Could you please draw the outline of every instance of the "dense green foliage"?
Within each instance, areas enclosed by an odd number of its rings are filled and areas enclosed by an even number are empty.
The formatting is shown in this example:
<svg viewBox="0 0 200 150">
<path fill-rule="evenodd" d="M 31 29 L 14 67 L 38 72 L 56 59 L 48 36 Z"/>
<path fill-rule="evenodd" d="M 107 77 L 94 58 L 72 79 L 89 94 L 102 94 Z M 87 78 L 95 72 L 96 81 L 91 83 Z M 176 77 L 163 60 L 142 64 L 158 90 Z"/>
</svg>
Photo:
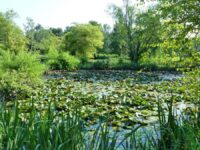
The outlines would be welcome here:
<svg viewBox="0 0 200 150">
<path fill-rule="evenodd" d="M 200 26 L 199 27 L 200 23 L 199 21 L 200 19 L 200 13 L 199 9 L 200 3 L 198 0 L 189 0 L 191 1 L 183 0 L 175 0 L 177 1 L 169 0 L 159 0 L 161 5 L 160 6 L 163 16 L 169 19 L 170 23 L 174 24 L 184 24 L 184 32 L 182 32 L 183 35 L 187 35 L 189 33 L 193 33 L 198 34 Z"/>
<path fill-rule="evenodd" d="M 26 40 L 23 34 L 23 33 L 19 27 L 15 25 L 15 24 L 12 20 L 12 19 L 15 15 L 16 14 L 12 11 L 9 11 L 4 14 L 3 15 L 0 11 L 0 47 L 1 49 L 10 50 L 16 53 L 17 52 L 24 49 L 25 47 Z"/>
<path fill-rule="evenodd" d="M 114 27 L 113 35 L 112 35 L 114 39 L 112 43 L 115 49 L 119 51 L 118 54 L 126 53 L 127 50 L 130 57 L 130 59 L 137 65 L 139 61 L 142 56 L 142 54 L 148 50 L 152 50 L 152 51 L 157 49 L 157 45 L 155 44 L 159 43 L 160 39 L 159 40 L 160 24 L 159 15 L 156 14 L 155 11 L 150 10 L 146 12 L 143 13 L 137 12 L 136 8 L 130 4 L 131 3 L 128 0 L 124 1 L 124 7 L 112 6 L 111 9 L 111 13 L 114 17 L 116 21 Z"/>
<path fill-rule="evenodd" d="M 71 55 L 67 52 L 58 52 L 58 51 L 54 49 L 50 49 L 47 55 L 47 63 L 50 67 L 50 69 L 55 70 L 76 70 L 78 67 L 80 63 L 80 60 L 77 58 Z"/>
<path fill-rule="evenodd" d="M 49 49 L 58 49 L 61 43 L 61 39 L 59 35 L 60 34 L 62 34 L 62 30 L 60 31 L 61 33 L 57 33 L 55 29 L 51 28 L 52 29 L 47 29 L 43 28 L 40 24 L 36 25 L 32 19 L 28 18 L 27 21 L 27 25 L 25 26 L 26 36 L 28 41 L 27 46 L 30 51 L 38 51 L 42 54 L 46 54 L 47 53 Z"/>
<path fill-rule="evenodd" d="M 65 50 L 70 52 L 73 56 L 74 55 L 81 57 L 92 58 L 95 53 L 97 48 L 102 48 L 103 44 L 103 34 L 98 26 L 90 24 L 79 24 L 81 25 L 76 25 L 70 28 L 67 32 L 65 36 Z"/>
<path fill-rule="evenodd" d="M 29 94 L 31 86 L 35 83 L 37 83 L 41 78 L 41 77 L 45 70 L 45 65 L 41 64 L 37 54 L 29 53 L 25 51 L 21 51 L 16 54 L 8 51 L 1 51 L 0 56 L 0 87 L 1 99 L 3 100 L 7 100 L 15 98 L 19 98 L 17 96 L 22 97 Z"/>
</svg>

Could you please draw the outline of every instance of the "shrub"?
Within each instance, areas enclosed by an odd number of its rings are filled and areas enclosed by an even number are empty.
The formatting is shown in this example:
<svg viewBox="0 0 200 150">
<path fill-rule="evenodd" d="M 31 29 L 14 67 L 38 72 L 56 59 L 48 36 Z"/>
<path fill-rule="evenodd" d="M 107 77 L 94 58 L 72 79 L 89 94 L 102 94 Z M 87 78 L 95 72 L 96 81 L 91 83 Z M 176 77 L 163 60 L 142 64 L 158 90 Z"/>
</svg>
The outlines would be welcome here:
<svg viewBox="0 0 200 150">
<path fill-rule="evenodd" d="M 83 66 L 85 64 L 88 63 L 88 58 L 86 57 L 80 57 L 80 61 Z"/>
<path fill-rule="evenodd" d="M 7 100 L 15 98 L 21 98 L 27 95 L 28 95 L 29 92 L 32 86 L 40 81 L 40 79 L 45 70 L 45 65 L 41 64 L 39 59 L 38 58 L 39 55 L 35 53 L 31 53 L 24 51 L 20 51 L 19 53 L 15 54 L 8 51 L 1 51 L 0 54 L 0 91 L 1 97 L 3 100 Z"/>
<path fill-rule="evenodd" d="M 110 60 L 108 59 L 104 60 L 98 60 L 93 64 L 93 68 L 96 69 L 109 69 L 110 67 Z"/>
<path fill-rule="evenodd" d="M 109 57 L 107 55 L 103 54 L 98 54 L 96 55 L 95 55 L 94 59 L 108 59 Z"/>
<path fill-rule="evenodd" d="M 54 65 L 57 64 L 57 59 L 59 56 L 59 52 L 58 51 L 54 49 L 50 49 L 47 54 L 47 55 L 44 60 L 45 60 L 47 64 L 48 64 L 50 69 L 54 69 Z"/>
<path fill-rule="evenodd" d="M 118 63 L 119 65 L 124 63 L 124 61 L 122 57 L 121 56 L 118 60 Z"/>
<path fill-rule="evenodd" d="M 59 52 L 56 50 L 50 50 L 47 57 L 48 61 L 47 59 L 47 64 L 49 65 L 51 69 L 56 70 L 76 70 L 78 67 L 80 63 L 80 60 L 79 59 L 75 57 L 70 55 L 69 53 L 65 52 Z"/>
</svg>

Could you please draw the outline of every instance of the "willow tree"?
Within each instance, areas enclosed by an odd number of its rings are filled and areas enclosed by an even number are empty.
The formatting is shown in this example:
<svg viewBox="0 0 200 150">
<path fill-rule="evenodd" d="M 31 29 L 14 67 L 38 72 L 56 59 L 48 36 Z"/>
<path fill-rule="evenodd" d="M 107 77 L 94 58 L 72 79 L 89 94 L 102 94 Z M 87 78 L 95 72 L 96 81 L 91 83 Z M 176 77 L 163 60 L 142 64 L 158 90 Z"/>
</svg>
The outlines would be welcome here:
<svg viewBox="0 0 200 150">
<path fill-rule="evenodd" d="M 69 29 L 65 36 L 64 42 L 65 46 L 65 50 L 70 52 L 73 55 L 80 56 L 78 57 L 92 58 L 96 52 L 97 48 L 102 48 L 104 43 L 103 42 L 104 38 L 103 34 L 101 30 L 98 26 L 90 24 L 77 24 Z"/>
</svg>

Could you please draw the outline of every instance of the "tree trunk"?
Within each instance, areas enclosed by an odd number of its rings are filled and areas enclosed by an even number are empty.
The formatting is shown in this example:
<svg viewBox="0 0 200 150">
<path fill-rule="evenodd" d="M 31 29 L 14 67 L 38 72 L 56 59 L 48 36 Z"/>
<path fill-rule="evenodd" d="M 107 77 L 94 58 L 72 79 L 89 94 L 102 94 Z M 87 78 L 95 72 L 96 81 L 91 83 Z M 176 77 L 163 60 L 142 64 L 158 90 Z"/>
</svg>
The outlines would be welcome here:
<svg viewBox="0 0 200 150">
<path fill-rule="evenodd" d="M 141 43 L 139 42 L 134 46 L 136 47 L 132 47 L 132 49 L 130 51 L 130 55 L 131 61 L 135 64 L 133 65 L 137 66 L 139 62 L 139 52 L 141 47 Z"/>
</svg>

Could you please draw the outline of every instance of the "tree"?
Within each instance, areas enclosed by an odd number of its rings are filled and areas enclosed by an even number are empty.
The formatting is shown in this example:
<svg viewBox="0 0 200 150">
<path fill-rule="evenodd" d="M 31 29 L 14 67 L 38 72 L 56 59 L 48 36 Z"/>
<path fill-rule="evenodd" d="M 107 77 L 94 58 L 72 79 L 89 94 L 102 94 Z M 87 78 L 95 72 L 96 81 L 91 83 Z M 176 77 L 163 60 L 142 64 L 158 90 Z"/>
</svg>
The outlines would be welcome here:
<svg viewBox="0 0 200 150">
<path fill-rule="evenodd" d="M 62 28 L 50 28 L 51 32 L 56 36 L 60 37 L 63 36 L 63 32 Z"/>
<path fill-rule="evenodd" d="M 128 50 L 127 49 L 126 31 L 124 27 L 119 23 L 115 23 L 113 30 L 110 36 L 111 36 L 111 40 L 110 47 L 113 53 L 115 53 L 121 56 L 123 54 L 127 54 Z"/>
<path fill-rule="evenodd" d="M 60 45 L 61 38 L 57 36 L 51 32 L 51 29 L 44 29 L 40 24 L 38 29 L 38 24 L 35 28 L 34 38 L 35 46 L 35 50 L 40 51 L 41 54 L 46 54 L 49 50 L 53 48 L 54 49 L 59 49 L 59 45 Z"/>
<path fill-rule="evenodd" d="M 146 12 L 139 13 L 139 11 L 136 11 L 135 7 L 131 4 L 129 0 L 124 0 L 124 6 L 122 7 L 118 7 L 114 5 L 111 8 L 111 13 L 114 17 L 115 21 L 114 31 L 113 33 L 115 38 L 112 39 L 114 39 L 113 43 L 120 51 L 129 49 L 128 50 L 129 54 L 131 60 L 137 65 L 143 53 L 147 51 L 149 49 L 154 49 L 156 48 L 155 43 L 158 39 L 158 34 L 157 34 L 159 30 L 160 24 L 159 16 L 150 10 Z"/>
<path fill-rule="evenodd" d="M 34 21 L 32 19 L 28 18 L 27 20 L 27 24 L 25 26 L 26 36 L 28 40 L 28 49 L 31 51 L 38 51 L 42 54 L 45 54 L 49 51 L 48 50 L 52 48 L 59 49 L 59 48 L 61 41 L 61 37 L 54 34 L 57 34 L 55 30 L 51 28 L 50 29 L 46 29 L 42 27 L 43 26 L 39 24 L 35 25 Z"/>
<path fill-rule="evenodd" d="M 76 24 L 76 25 L 72 27 L 69 29 L 68 30 L 65 36 L 64 42 L 65 46 L 65 50 L 70 52 L 73 55 L 89 58 L 93 57 L 93 56 L 98 48 L 102 48 L 103 46 L 103 38 L 104 40 L 103 34 L 99 27 L 95 25 L 87 24 Z"/>
<path fill-rule="evenodd" d="M 159 0 L 160 4 L 160 9 L 162 13 L 163 17 L 163 18 L 168 19 L 170 24 L 182 24 L 184 25 L 184 29 L 182 33 L 182 35 L 183 33 L 186 37 L 188 33 L 196 33 L 197 36 L 199 34 L 200 26 L 200 1 L 198 0 Z"/>
<path fill-rule="evenodd" d="M 35 24 L 33 20 L 34 19 L 28 18 L 26 19 L 27 21 L 26 25 L 24 25 L 24 29 L 26 34 L 26 38 L 28 39 L 28 43 L 27 44 L 28 48 L 30 51 L 34 51 L 34 38 L 35 28 Z"/>
<path fill-rule="evenodd" d="M 13 17 L 17 16 L 16 15 L 16 13 L 12 10 L 5 12 L 4 14 L 0 12 L 0 48 L 5 49 L 3 50 L 8 50 L 12 51 L 16 53 L 20 51 L 25 49 L 26 41 L 25 36 L 24 36 L 22 31 L 21 30 L 13 21 Z"/>
<path fill-rule="evenodd" d="M 198 48 L 200 44 L 198 41 L 199 41 L 200 31 L 200 1 L 198 0 L 192 0 L 188 1 L 184 0 L 159 0 L 159 10 L 162 16 L 163 24 L 164 28 L 163 33 L 163 43 L 160 45 L 165 49 L 169 49 L 174 52 L 180 57 L 180 61 L 184 61 L 187 57 L 196 60 L 196 57 L 193 56 L 199 56 L 199 48 Z M 190 62 L 192 62 L 191 59 Z"/>
<path fill-rule="evenodd" d="M 147 12 L 139 13 L 136 15 L 134 31 L 133 32 L 133 38 L 132 43 L 134 46 L 134 47 L 130 53 L 130 56 L 133 61 L 137 63 L 137 61 L 139 61 L 142 56 L 142 54 L 148 51 L 149 49 L 151 52 L 155 52 L 155 51 L 158 47 L 159 43 L 161 42 L 161 38 L 160 35 L 162 30 L 160 20 L 160 16 L 156 14 L 154 10 L 149 9 Z"/>
<path fill-rule="evenodd" d="M 101 24 L 96 21 L 92 20 L 88 22 L 90 23 L 89 24 L 93 25 L 94 26 L 99 26 L 97 27 L 101 28 Z"/>
<path fill-rule="evenodd" d="M 111 47 L 111 37 L 112 39 L 111 34 L 111 28 L 108 24 L 104 24 L 102 27 L 102 29 L 104 36 L 104 44 L 102 49 L 101 52 L 106 53 L 111 53 L 111 50 L 112 52 L 110 45 Z"/>
<path fill-rule="evenodd" d="M 122 50 L 124 50 L 128 49 L 129 53 L 133 50 L 133 46 L 132 42 L 133 38 L 133 26 L 135 18 L 135 14 L 134 7 L 130 5 L 130 1 L 128 0 L 124 0 L 124 5 L 123 7 L 119 7 L 115 5 L 110 6 L 111 14 L 115 20 L 114 30 L 113 35 L 112 47 L 116 49 L 118 51 L 117 53 L 121 54 L 122 52 Z M 126 49 L 125 47 L 126 45 Z"/>
<path fill-rule="evenodd" d="M 187 51 L 186 54 L 189 52 L 190 57 L 193 62 L 195 62 L 195 67 L 198 67 L 192 71 L 192 72 L 188 74 L 189 76 L 187 80 L 190 82 L 193 81 L 189 88 L 187 84 L 187 89 L 191 90 L 192 89 L 191 93 L 195 93 L 196 98 L 196 102 L 198 102 L 197 122 L 197 126 L 200 127 L 200 107 L 199 94 L 198 90 L 199 84 L 198 80 L 200 73 L 199 67 L 200 61 L 200 52 L 199 48 L 200 42 L 200 8 L 200 1 L 198 0 L 159 0 L 160 2 L 160 9 L 164 19 L 168 19 L 166 24 L 172 26 L 182 26 L 181 30 L 180 28 L 178 34 L 171 36 L 172 39 L 178 43 L 179 43 L 181 52 L 182 54 L 182 50 L 186 49 L 193 50 L 193 54 L 192 51 Z M 191 46 L 190 43 L 194 43 Z"/>
</svg>

